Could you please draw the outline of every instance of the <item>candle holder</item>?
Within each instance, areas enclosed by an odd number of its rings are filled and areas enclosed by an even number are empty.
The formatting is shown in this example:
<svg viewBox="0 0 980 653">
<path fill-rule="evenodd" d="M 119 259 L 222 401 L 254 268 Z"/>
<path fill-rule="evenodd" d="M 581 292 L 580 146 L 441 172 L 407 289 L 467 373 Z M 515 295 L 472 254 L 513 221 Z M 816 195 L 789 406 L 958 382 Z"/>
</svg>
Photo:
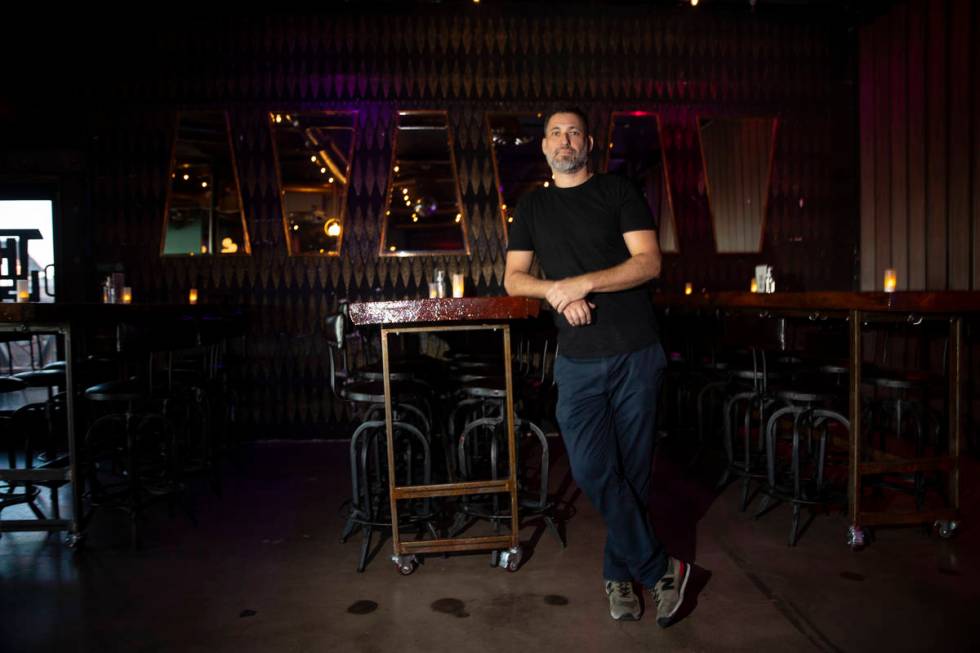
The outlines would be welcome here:
<svg viewBox="0 0 980 653">
<path fill-rule="evenodd" d="M 16 301 L 19 303 L 26 303 L 30 301 L 30 281 L 26 279 L 16 280 Z"/>
<path fill-rule="evenodd" d="M 460 298 L 464 296 L 465 282 L 465 276 L 461 273 L 453 273 L 451 278 L 452 280 L 452 297 L 456 298 Z"/>
<path fill-rule="evenodd" d="M 188 302 L 193 305 L 198 303 L 198 292 L 196 288 L 190 288 L 188 295 Z"/>
<path fill-rule="evenodd" d="M 889 292 L 887 293 L 895 292 L 897 287 L 897 271 L 893 268 L 887 268 L 884 272 L 884 279 L 883 284 L 884 292 Z"/>
<path fill-rule="evenodd" d="M 121 302 L 124 304 L 132 304 L 132 288 L 128 286 L 124 286 L 122 291 Z"/>
<path fill-rule="evenodd" d="M 693 292 L 693 287 L 692 283 L 688 282 L 684 284 L 684 294 L 687 295 L 691 295 Z"/>
</svg>

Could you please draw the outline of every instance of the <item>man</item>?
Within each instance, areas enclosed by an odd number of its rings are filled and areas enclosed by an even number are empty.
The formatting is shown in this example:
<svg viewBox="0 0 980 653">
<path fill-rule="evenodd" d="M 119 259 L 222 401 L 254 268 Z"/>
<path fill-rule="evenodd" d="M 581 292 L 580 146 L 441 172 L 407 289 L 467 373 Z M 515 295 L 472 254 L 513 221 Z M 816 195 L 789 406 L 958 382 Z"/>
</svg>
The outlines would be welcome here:
<svg viewBox="0 0 980 653">
<path fill-rule="evenodd" d="M 612 618 L 638 620 L 641 609 L 631 581 L 650 589 L 657 606 L 657 624 L 666 628 L 678 614 L 689 575 L 689 565 L 666 554 L 650 526 L 646 505 L 651 473 L 657 400 L 666 363 L 658 337 L 648 282 L 660 275 L 661 261 L 655 222 L 645 201 L 627 180 L 613 175 L 594 175 L 587 165 L 593 145 L 586 116 L 576 108 L 565 108 L 552 112 L 546 119 L 542 150 L 553 172 L 554 183 L 531 193 L 521 200 L 510 232 L 504 283 L 508 294 L 546 299 L 554 308 L 559 332 L 559 348 L 554 370 L 558 388 L 557 416 L 575 480 L 604 518 L 607 529 L 603 572 Z M 547 278 L 542 280 L 529 273 L 535 256 Z"/>
</svg>

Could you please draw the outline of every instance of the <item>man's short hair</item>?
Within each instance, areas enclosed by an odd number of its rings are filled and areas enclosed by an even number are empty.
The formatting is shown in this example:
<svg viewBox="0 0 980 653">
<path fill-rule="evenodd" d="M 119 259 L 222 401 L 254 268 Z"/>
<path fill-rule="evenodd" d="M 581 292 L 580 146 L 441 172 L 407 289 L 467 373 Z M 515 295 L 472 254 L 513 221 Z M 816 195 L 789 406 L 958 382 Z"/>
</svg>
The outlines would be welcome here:
<svg viewBox="0 0 980 653">
<path fill-rule="evenodd" d="M 552 108 L 545 117 L 543 128 L 547 134 L 547 126 L 550 120 L 554 115 L 562 113 L 573 114 L 577 116 L 581 120 L 586 137 L 590 134 L 590 127 L 588 118 L 584 111 L 575 106 L 569 105 L 559 105 Z"/>
</svg>

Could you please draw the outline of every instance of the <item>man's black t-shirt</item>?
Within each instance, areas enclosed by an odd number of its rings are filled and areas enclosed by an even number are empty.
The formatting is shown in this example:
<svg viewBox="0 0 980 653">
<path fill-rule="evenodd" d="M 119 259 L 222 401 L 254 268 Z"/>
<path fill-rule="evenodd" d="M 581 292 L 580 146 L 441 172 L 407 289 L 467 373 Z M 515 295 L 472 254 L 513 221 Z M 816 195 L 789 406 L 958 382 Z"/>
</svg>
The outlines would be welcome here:
<svg viewBox="0 0 980 653">
<path fill-rule="evenodd" d="M 585 183 L 570 188 L 542 187 L 525 196 L 519 203 L 510 229 L 508 251 L 534 251 L 541 267 L 548 279 L 557 280 L 615 266 L 629 258 L 630 254 L 623 239 L 623 232 L 656 229 L 657 225 L 645 200 L 627 179 L 613 175 L 595 174 Z M 556 313 L 555 320 L 559 330 L 559 354 L 574 358 L 593 358 L 635 351 L 658 341 L 656 323 L 648 284 L 623 291 L 591 294 L 587 299 L 595 304 L 590 325 L 572 327 L 562 315 Z"/>
</svg>

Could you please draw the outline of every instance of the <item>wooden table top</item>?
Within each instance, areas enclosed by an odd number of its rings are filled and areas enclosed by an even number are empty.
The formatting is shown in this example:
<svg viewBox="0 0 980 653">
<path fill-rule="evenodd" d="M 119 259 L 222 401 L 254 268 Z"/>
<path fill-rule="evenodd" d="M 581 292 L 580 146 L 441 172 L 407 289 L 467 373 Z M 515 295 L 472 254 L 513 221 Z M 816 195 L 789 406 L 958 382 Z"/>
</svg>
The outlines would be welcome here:
<svg viewBox="0 0 980 653">
<path fill-rule="evenodd" d="M 406 300 L 352 303 L 349 308 L 350 317 L 355 325 L 399 325 L 491 321 L 504 321 L 531 318 L 539 314 L 541 304 L 540 300 L 522 297 L 496 296 L 492 297 L 476 297 Z"/>
<path fill-rule="evenodd" d="M 962 291 L 932 292 L 831 292 L 778 292 L 769 294 L 745 292 L 711 292 L 686 294 L 676 293 L 653 293 L 654 304 L 663 308 L 746 309 L 812 312 L 843 312 L 858 310 L 872 313 L 957 314 L 980 313 L 980 292 Z"/>
</svg>

